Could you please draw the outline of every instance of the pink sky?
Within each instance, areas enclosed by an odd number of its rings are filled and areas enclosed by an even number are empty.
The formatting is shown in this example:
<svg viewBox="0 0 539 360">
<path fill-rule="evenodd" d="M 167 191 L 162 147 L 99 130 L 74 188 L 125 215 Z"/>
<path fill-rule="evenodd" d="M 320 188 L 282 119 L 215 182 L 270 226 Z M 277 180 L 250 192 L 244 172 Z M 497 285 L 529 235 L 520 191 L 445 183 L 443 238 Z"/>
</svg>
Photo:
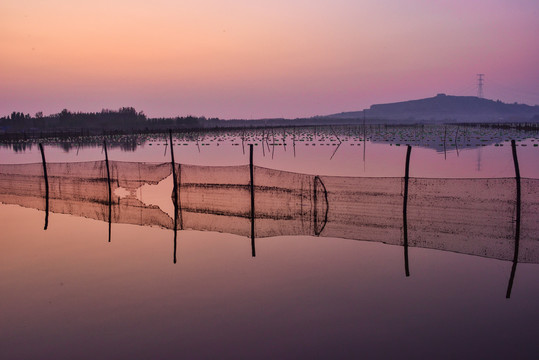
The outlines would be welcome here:
<svg viewBox="0 0 539 360">
<path fill-rule="evenodd" d="M 476 95 L 476 73 L 485 73 L 484 97 L 539 105 L 539 2 L 535 0 L 444 1 L 414 0 L 334 0 L 330 1 L 304 0 L 180 0 L 94 0 L 90 1 L 54 0 L 3 0 L 0 5 L 0 117 L 13 111 L 55 113 L 65 108 L 75 111 L 97 111 L 131 105 L 151 116 L 191 115 L 226 118 L 298 117 L 364 109 L 372 104 L 433 96 L 440 92 L 458 95 Z"/>
</svg>

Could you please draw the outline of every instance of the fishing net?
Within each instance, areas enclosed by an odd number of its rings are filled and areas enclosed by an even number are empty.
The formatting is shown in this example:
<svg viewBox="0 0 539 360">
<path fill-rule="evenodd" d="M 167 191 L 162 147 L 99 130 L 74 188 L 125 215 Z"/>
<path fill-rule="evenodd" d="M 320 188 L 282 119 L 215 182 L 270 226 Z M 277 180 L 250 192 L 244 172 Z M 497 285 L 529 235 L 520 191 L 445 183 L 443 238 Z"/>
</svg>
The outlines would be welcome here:
<svg viewBox="0 0 539 360">
<path fill-rule="evenodd" d="M 156 185 L 172 174 L 172 167 L 170 163 L 163 163 L 159 164 L 151 163 L 137 163 L 131 162 L 109 161 L 109 167 L 111 175 L 112 203 L 112 222 L 117 223 L 132 224 L 144 226 L 156 226 L 164 228 L 173 228 L 173 221 L 172 217 L 157 206 L 144 203 L 141 198 L 141 194 L 136 192 L 144 185 Z M 106 168 L 104 180 L 107 181 Z"/>
<path fill-rule="evenodd" d="M 410 179 L 409 189 L 408 230 L 409 245 L 419 247 L 451 251 L 508 260 L 513 259 L 515 235 L 514 231 L 516 190 L 515 179 Z"/>
<path fill-rule="evenodd" d="M 250 235 L 250 190 L 249 186 L 250 180 L 249 166 L 211 167 L 187 165 L 180 165 L 178 174 L 179 194 L 179 218 L 178 229 L 185 229 L 204 230 L 224 232 L 246 236 Z"/>
<path fill-rule="evenodd" d="M 335 177 L 325 176 L 321 178 L 327 190 L 329 211 L 327 224 L 320 235 L 334 237 L 382 242 L 388 244 L 401 245 L 402 209 L 402 178 L 369 178 Z"/>
<path fill-rule="evenodd" d="M 140 225 L 154 225 L 169 228 L 173 225 L 171 218 L 157 207 L 144 204 L 136 196 L 136 190 L 144 184 L 156 184 L 171 173 L 171 164 L 156 164 L 117 162 L 113 161 L 109 162 L 109 169 L 111 177 L 111 201 L 109 207 L 109 194 L 107 169 L 105 160 L 93 162 L 67 163 L 47 163 L 47 177 L 49 188 L 49 208 L 51 212 L 73 215 L 97 220 Z M 46 210 L 46 191 L 43 164 L 23 164 L 21 165 L 0 165 L 0 202 L 7 204 L 15 204 L 40 210 Z M 123 189 L 124 197 L 118 196 L 116 189 Z"/>
<path fill-rule="evenodd" d="M 520 236 L 519 253 L 518 262 L 535 263 L 539 262 L 539 179 L 522 179 L 521 188 L 521 219 Z"/>
<path fill-rule="evenodd" d="M 0 164 L 0 202 L 7 204 L 16 204 L 28 208 L 32 208 L 40 210 L 45 210 L 45 183 L 43 173 L 43 165 L 40 163 L 36 164 Z"/>
<path fill-rule="evenodd" d="M 111 191 L 112 197 L 110 203 L 106 162 L 47 164 L 49 187 L 50 211 L 105 221 L 182 230 L 188 229 L 223 232 L 245 236 L 265 237 L 287 235 L 305 235 L 331 237 L 380 242 L 395 245 L 405 245 L 405 238 L 408 246 L 442 250 L 505 260 L 513 260 L 518 246 L 518 262 L 539 263 L 539 179 L 522 179 L 520 227 L 517 226 L 516 180 L 511 178 L 483 179 L 435 179 L 409 178 L 406 229 L 404 227 L 404 178 L 362 178 L 306 175 L 254 166 L 254 194 L 251 194 L 250 166 L 211 167 L 177 164 L 175 169 L 178 188 L 177 210 L 167 210 L 167 206 L 173 207 L 171 163 L 156 164 L 109 161 Z M 45 210 L 45 184 L 42 164 L 0 165 L 0 202 Z M 152 204 L 143 199 L 141 189 L 146 186 L 158 186 L 166 201 L 165 205 Z M 254 218 L 251 206 L 251 195 L 254 195 Z M 254 220 L 254 235 L 250 232 Z"/>
</svg>

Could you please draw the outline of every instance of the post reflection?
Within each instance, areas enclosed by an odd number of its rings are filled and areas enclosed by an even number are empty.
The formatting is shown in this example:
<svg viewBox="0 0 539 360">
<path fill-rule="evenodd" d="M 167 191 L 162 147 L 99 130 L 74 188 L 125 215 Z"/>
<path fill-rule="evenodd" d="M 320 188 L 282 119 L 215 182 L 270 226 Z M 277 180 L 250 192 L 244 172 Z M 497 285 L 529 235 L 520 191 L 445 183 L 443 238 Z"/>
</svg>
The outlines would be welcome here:
<svg viewBox="0 0 539 360">
<path fill-rule="evenodd" d="M 510 298 L 517 265 L 519 256 L 520 235 L 521 225 L 521 180 L 518 159 L 515 140 L 512 140 L 511 142 L 515 171 L 516 193 L 516 212 L 515 231 L 514 252 L 513 263 L 509 281 L 507 290 L 506 294 L 506 298 Z"/>
</svg>

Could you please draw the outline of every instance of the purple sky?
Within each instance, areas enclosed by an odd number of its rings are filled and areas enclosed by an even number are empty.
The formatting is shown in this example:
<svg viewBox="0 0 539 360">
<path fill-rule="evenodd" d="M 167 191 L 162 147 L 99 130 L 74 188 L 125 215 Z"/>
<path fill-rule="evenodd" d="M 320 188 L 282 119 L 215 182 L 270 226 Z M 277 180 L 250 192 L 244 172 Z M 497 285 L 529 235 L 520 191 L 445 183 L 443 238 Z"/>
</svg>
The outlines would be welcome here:
<svg viewBox="0 0 539 360">
<path fill-rule="evenodd" d="M 484 97 L 539 105 L 539 0 L 444 1 L 410 0 L 363 1 L 355 0 L 264 0 L 260 1 L 234 0 L 155 0 L 151 2 L 136 0 L 49 1 L 29 0 L 3 0 L 0 5 L 0 117 L 13 111 L 55 113 L 65 108 L 75 111 L 99 111 L 103 108 L 115 109 L 124 106 L 133 106 L 151 116 L 191 115 L 227 118 L 299 117 L 360 110 L 373 104 L 434 96 L 438 92 L 457 95 L 477 95 L 476 73 L 485 73 Z"/>
</svg>

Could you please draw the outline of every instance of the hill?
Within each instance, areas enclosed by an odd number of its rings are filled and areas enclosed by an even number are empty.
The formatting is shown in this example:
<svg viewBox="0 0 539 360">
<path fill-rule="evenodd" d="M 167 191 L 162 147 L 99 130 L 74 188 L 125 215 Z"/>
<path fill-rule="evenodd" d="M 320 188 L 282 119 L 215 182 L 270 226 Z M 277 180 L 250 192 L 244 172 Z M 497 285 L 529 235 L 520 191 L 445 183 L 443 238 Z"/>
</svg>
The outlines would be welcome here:
<svg viewBox="0 0 539 360">
<path fill-rule="evenodd" d="M 416 122 L 516 122 L 539 121 L 539 106 L 533 106 L 515 103 L 511 104 L 472 96 L 455 96 L 439 94 L 430 98 L 383 104 L 376 104 L 362 111 L 346 112 L 325 116 L 331 119 L 359 119 L 365 117 L 371 122 L 375 120 L 393 123 Z"/>
</svg>

